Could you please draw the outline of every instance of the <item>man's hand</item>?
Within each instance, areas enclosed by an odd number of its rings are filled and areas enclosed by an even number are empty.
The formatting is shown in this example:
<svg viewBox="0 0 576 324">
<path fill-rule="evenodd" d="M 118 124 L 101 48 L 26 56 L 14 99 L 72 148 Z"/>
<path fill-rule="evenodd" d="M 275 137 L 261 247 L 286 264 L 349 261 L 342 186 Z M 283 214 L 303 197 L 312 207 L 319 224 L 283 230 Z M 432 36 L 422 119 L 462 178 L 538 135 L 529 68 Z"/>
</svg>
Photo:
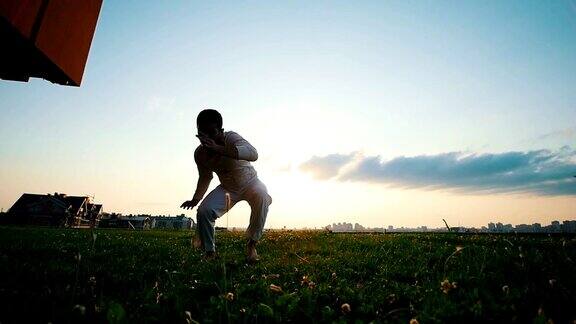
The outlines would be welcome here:
<svg viewBox="0 0 576 324">
<path fill-rule="evenodd" d="M 204 135 L 200 134 L 201 135 L 196 135 L 200 141 L 202 145 L 203 146 L 208 149 L 222 155 L 224 154 L 224 146 L 219 145 L 212 139 Z"/>
<path fill-rule="evenodd" d="M 181 204 L 180 208 L 187 209 L 191 209 L 193 208 L 198 204 L 200 200 L 198 199 L 191 199 L 193 200 L 188 200 Z"/>
</svg>

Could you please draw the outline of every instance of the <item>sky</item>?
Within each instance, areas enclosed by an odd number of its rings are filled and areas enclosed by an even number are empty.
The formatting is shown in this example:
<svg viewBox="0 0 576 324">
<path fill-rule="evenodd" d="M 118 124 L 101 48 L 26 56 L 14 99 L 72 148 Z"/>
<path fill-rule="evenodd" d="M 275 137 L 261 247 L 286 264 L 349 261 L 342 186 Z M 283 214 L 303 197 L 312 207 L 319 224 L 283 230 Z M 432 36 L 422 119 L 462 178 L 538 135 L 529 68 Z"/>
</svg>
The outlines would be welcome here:
<svg viewBox="0 0 576 324">
<path fill-rule="evenodd" d="M 451 226 L 481 226 L 493 221 L 516 224 L 576 219 L 576 0 L 544 1 L 377 1 L 203 2 L 181 1 L 162 2 L 104 1 L 94 36 L 81 87 L 64 87 L 36 78 L 27 83 L 0 80 L 0 209 L 7 210 L 22 193 L 66 193 L 70 195 L 90 195 L 109 212 L 196 215 L 178 207 L 194 193 L 198 173 L 192 155 L 197 145 L 195 117 L 203 108 L 215 108 L 223 114 L 225 130 L 236 131 L 256 147 L 260 158 L 253 164 L 273 198 L 266 225 L 271 228 L 319 227 L 338 222 L 360 223 L 365 226 L 417 226 L 442 227 L 445 218 Z M 244 201 L 218 220 L 217 226 L 247 227 L 250 210 Z M 215 176 L 211 188 L 219 184 Z"/>
</svg>

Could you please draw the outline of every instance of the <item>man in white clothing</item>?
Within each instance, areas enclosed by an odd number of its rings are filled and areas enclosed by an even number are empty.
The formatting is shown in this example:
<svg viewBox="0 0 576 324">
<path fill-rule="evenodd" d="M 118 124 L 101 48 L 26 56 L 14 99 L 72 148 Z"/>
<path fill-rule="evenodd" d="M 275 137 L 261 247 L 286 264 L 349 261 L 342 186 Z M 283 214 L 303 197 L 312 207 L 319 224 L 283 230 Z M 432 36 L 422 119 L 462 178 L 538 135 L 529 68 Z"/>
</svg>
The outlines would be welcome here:
<svg viewBox="0 0 576 324">
<path fill-rule="evenodd" d="M 258 179 L 257 174 L 250 162 L 257 160 L 258 154 L 255 148 L 237 133 L 230 131 L 224 132 L 222 125 L 222 116 L 215 110 L 207 109 L 200 112 L 197 118 L 198 137 L 201 143 L 196 149 L 194 155 L 199 174 L 196 190 L 192 199 L 184 202 L 180 208 L 191 209 L 202 201 L 197 210 L 197 234 L 201 245 L 208 257 L 213 257 L 215 252 L 215 220 L 223 215 L 239 201 L 246 200 L 251 208 L 250 222 L 246 232 L 247 238 L 247 258 L 250 263 L 259 260 L 256 250 L 256 244 L 261 237 L 269 207 L 273 200 L 268 193 L 265 185 Z M 206 192 L 213 176 L 214 171 L 217 175 L 221 183 L 202 200 Z"/>
</svg>

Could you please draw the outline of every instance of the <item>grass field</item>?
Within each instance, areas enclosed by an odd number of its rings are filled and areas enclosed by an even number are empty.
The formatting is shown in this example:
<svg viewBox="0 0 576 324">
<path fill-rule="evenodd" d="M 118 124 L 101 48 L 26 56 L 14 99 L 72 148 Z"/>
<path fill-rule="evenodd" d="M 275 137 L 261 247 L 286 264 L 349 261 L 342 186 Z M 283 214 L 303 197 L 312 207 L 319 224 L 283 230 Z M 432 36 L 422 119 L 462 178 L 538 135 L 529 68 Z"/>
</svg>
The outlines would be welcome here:
<svg viewBox="0 0 576 324">
<path fill-rule="evenodd" d="M 246 322 L 409 322 L 413 319 L 421 323 L 503 321 L 572 323 L 576 318 L 576 238 L 560 236 L 423 234 L 335 234 L 311 231 L 267 231 L 258 249 L 262 259 L 260 263 L 250 266 L 243 261 L 244 239 L 241 232 L 217 232 L 218 259 L 206 261 L 191 246 L 192 232 L 176 231 L 80 230 L 63 229 L 0 227 L 0 322 L 159 322 Z"/>
</svg>

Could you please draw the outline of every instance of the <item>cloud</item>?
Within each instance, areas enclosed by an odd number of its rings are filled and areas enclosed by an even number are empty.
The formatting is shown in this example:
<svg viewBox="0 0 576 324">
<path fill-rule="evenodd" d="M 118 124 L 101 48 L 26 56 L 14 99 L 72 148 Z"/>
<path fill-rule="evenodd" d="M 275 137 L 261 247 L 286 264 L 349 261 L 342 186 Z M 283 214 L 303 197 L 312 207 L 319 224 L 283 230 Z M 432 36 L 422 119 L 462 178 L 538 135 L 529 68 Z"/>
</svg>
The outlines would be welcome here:
<svg viewBox="0 0 576 324">
<path fill-rule="evenodd" d="M 541 145 L 548 146 L 541 143 L 559 143 L 564 144 L 573 143 L 576 138 L 576 126 L 560 129 L 546 133 L 541 134 L 523 139 L 512 144 L 519 145 Z"/>
<path fill-rule="evenodd" d="M 425 155 L 410 157 L 401 156 L 385 161 L 379 156 L 366 156 L 334 154 L 323 157 L 315 156 L 301 165 L 301 170 L 312 171 L 317 179 L 327 179 L 335 177 L 340 181 L 359 181 L 384 184 L 404 188 L 416 188 L 432 190 L 443 189 L 453 191 L 473 193 L 531 193 L 539 195 L 576 195 L 576 150 L 566 146 L 557 151 L 541 150 L 522 152 L 517 151 L 489 154 L 474 154 L 459 152 L 451 152 L 434 155 Z"/>
<path fill-rule="evenodd" d="M 321 157 L 313 156 L 312 158 L 300 165 L 300 169 L 306 172 L 311 173 L 314 178 L 324 180 L 332 178 L 338 175 L 339 170 L 344 166 L 350 162 L 351 162 L 355 154 L 353 153 L 347 155 L 339 154 L 332 154 L 325 156 Z"/>
<path fill-rule="evenodd" d="M 537 140 L 544 140 L 552 138 L 571 139 L 575 137 L 576 137 L 576 127 L 571 127 L 573 128 L 569 128 L 557 131 L 552 132 L 538 136 Z"/>
</svg>

